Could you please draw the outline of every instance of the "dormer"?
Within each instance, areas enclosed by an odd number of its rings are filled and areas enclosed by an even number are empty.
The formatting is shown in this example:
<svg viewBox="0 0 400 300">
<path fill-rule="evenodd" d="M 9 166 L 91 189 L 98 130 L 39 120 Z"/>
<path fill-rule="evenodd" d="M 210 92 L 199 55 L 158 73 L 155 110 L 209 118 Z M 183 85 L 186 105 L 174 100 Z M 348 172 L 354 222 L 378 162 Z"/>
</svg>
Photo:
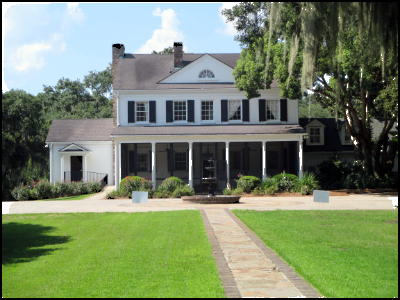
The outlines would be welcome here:
<svg viewBox="0 0 400 300">
<path fill-rule="evenodd" d="M 306 145 L 311 146 L 323 146 L 324 144 L 324 133 L 326 126 L 320 122 L 316 119 L 315 119 L 309 123 L 305 126 L 306 132 L 307 130 L 308 137 L 306 140 Z"/>
<path fill-rule="evenodd" d="M 205 54 L 200 57 L 194 61 L 187 65 L 181 69 L 177 70 L 173 73 L 159 82 L 161 84 L 184 83 L 184 84 L 189 83 L 234 83 L 234 79 L 232 73 L 234 69 L 225 64 L 212 56 L 213 55 Z"/>
</svg>

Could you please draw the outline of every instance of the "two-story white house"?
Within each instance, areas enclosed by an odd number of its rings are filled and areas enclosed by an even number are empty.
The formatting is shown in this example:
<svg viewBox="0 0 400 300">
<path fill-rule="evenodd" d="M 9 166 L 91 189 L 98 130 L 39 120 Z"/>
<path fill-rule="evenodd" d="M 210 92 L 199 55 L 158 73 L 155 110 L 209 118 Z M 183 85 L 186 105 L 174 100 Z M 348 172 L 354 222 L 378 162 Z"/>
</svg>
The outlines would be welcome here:
<svg viewBox="0 0 400 300">
<path fill-rule="evenodd" d="M 261 98 L 246 100 L 244 93 L 235 88 L 232 72 L 241 54 L 182 54 L 182 43 L 174 43 L 174 53 L 169 55 L 127 54 L 123 44 L 113 44 L 112 49 L 113 81 L 113 119 L 81 120 L 54 120 L 46 141 L 50 148 L 51 181 L 66 179 L 70 170 L 82 170 L 82 179 L 88 179 L 91 172 L 108 173 L 108 183 L 118 187 L 122 177 L 136 175 L 149 178 L 157 185 L 170 176 L 179 177 L 199 193 L 203 191 L 203 177 L 218 177 L 217 190 L 222 190 L 228 182 L 233 186 L 239 174 L 256 176 L 260 178 L 277 174 L 284 171 L 302 176 L 302 148 L 303 136 L 308 134 L 299 124 L 297 100 L 281 99 L 277 84 L 273 83 L 270 89 L 260 91 Z M 211 173 L 205 169 L 212 157 L 216 171 Z"/>
</svg>

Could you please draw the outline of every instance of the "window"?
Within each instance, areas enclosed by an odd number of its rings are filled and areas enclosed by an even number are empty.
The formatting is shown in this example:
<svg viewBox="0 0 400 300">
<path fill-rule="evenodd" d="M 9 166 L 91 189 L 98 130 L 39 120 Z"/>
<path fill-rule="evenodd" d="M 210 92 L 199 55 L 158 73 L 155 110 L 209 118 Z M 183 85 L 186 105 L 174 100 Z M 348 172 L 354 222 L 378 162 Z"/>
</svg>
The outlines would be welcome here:
<svg viewBox="0 0 400 300">
<path fill-rule="evenodd" d="M 278 120 L 280 119 L 279 114 L 279 109 L 280 105 L 279 100 L 266 100 L 266 119 L 269 120 Z"/>
<path fill-rule="evenodd" d="M 201 117 L 203 121 L 208 120 L 213 120 L 213 101 L 202 101 L 201 104 Z"/>
<path fill-rule="evenodd" d="M 186 171 L 186 152 L 175 152 L 175 171 Z"/>
<path fill-rule="evenodd" d="M 147 122 L 148 120 L 148 102 L 136 102 L 136 121 L 139 122 Z"/>
<path fill-rule="evenodd" d="M 186 101 L 175 101 L 174 104 L 174 121 L 186 121 L 187 110 Z"/>
<path fill-rule="evenodd" d="M 229 100 L 228 103 L 228 120 L 241 120 L 241 100 Z"/>
<path fill-rule="evenodd" d="M 310 140 L 310 144 L 320 144 L 320 136 L 321 138 L 320 129 L 322 128 L 316 127 L 310 127 L 310 131 L 309 136 Z"/>
<path fill-rule="evenodd" d="M 215 76 L 213 72 L 209 70 L 203 70 L 201 73 L 200 71 L 199 78 L 215 78 Z"/>
<path fill-rule="evenodd" d="M 148 153 L 138 153 L 137 157 L 138 163 L 138 171 L 141 172 L 147 172 L 148 170 Z"/>
<path fill-rule="evenodd" d="M 352 143 L 351 138 L 351 136 L 347 130 L 345 128 L 344 132 L 345 131 L 344 139 L 344 143 L 346 144 L 350 144 Z"/>
</svg>

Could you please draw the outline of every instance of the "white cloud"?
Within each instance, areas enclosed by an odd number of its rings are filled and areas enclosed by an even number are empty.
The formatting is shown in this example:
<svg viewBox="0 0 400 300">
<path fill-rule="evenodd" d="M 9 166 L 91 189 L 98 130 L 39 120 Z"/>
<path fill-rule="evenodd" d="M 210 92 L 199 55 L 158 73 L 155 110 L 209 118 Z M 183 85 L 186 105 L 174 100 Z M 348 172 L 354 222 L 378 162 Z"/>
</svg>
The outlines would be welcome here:
<svg viewBox="0 0 400 300">
<path fill-rule="evenodd" d="M 21 46 L 17 47 L 16 52 L 10 55 L 10 65 L 14 67 L 17 71 L 22 72 L 28 71 L 32 69 L 41 69 L 45 64 L 45 57 L 47 53 L 51 51 L 56 52 L 61 52 L 66 50 L 66 44 L 61 34 L 54 34 L 51 39 L 46 42 L 38 42 L 29 44 L 25 44 Z"/>
<path fill-rule="evenodd" d="M 63 22 L 62 27 L 63 30 L 67 30 L 69 26 L 71 26 L 76 23 L 76 24 L 83 25 L 86 18 L 86 16 L 82 11 L 80 8 L 78 8 L 79 3 L 67 3 L 67 10 L 65 13 Z"/>
<path fill-rule="evenodd" d="M 222 29 L 217 29 L 216 32 L 219 33 L 225 34 L 231 36 L 233 36 L 237 35 L 237 32 L 235 28 L 234 29 L 234 24 L 235 23 L 231 22 L 226 23 L 227 19 L 222 13 L 222 10 L 225 9 L 231 9 L 231 8 L 240 3 L 234 2 L 229 2 L 227 3 L 222 3 L 222 5 L 219 10 L 219 15 L 221 19 L 224 24 L 224 28 Z"/>
<path fill-rule="evenodd" d="M 157 51 L 161 51 L 165 48 L 173 46 L 173 42 L 183 42 L 184 38 L 185 38 L 182 32 L 178 29 L 179 21 L 174 10 L 168 9 L 163 11 L 158 7 L 153 11 L 153 15 L 156 16 L 161 17 L 162 22 L 161 27 L 163 28 L 154 30 L 152 37 L 134 53 L 150 53 L 154 50 Z M 183 50 L 187 53 L 187 47 L 183 45 Z"/>
</svg>

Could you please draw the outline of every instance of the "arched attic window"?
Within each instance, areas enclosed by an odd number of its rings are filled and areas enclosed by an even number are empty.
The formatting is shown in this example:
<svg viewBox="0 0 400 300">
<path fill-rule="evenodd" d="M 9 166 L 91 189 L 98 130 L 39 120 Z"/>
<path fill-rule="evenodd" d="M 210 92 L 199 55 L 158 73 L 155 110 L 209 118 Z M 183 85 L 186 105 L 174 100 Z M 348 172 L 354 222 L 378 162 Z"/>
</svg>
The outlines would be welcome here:
<svg viewBox="0 0 400 300">
<path fill-rule="evenodd" d="M 206 78 L 204 79 L 211 78 L 215 78 L 215 76 L 213 72 L 207 69 L 202 71 L 201 71 L 199 75 L 199 78 Z"/>
</svg>

